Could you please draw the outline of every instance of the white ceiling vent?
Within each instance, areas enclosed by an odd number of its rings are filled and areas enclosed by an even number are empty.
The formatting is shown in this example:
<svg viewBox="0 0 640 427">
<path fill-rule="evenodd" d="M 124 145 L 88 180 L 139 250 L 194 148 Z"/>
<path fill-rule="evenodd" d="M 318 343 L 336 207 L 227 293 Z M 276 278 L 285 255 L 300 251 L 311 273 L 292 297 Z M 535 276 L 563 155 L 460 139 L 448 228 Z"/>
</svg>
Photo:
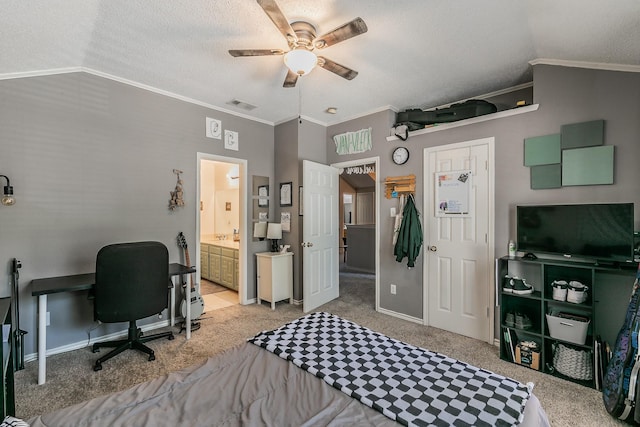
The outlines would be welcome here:
<svg viewBox="0 0 640 427">
<path fill-rule="evenodd" d="M 233 100 L 227 102 L 227 104 L 247 111 L 250 111 L 258 107 L 256 106 L 248 103 L 237 99 L 233 99 Z"/>
</svg>

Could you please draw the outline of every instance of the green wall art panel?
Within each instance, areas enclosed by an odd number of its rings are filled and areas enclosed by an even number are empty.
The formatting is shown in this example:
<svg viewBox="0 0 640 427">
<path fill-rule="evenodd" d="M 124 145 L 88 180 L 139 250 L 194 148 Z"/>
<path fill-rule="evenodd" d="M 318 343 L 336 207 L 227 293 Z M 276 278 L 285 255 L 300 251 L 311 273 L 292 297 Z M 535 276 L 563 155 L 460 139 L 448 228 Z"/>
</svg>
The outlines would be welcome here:
<svg viewBox="0 0 640 427">
<path fill-rule="evenodd" d="M 561 161 L 561 134 L 550 135 L 527 138 L 524 141 L 524 166 L 531 166 L 555 164 L 559 164 Z"/>
<path fill-rule="evenodd" d="M 604 120 L 596 120 L 585 122 L 565 125 L 561 126 L 562 149 L 568 149 L 603 145 L 604 139 Z"/>
<path fill-rule="evenodd" d="M 553 164 L 551 165 L 544 165 L 534 166 L 530 168 L 530 175 L 531 189 L 545 189 L 560 188 L 562 185 L 562 164 Z"/>
<path fill-rule="evenodd" d="M 549 189 L 567 186 L 600 185 L 613 184 L 614 176 L 614 146 L 604 146 L 604 120 L 594 120 L 585 122 L 562 125 L 560 134 L 553 134 L 528 138 L 524 138 L 524 166 L 530 167 L 530 183 L 531 189 Z"/>
<path fill-rule="evenodd" d="M 562 186 L 596 185 L 605 184 L 613 184 L 614 166 L 614 146 L 601 146 L 597 147 L 592 147 L 563 150 L 562 167 Z"/>
</svg>

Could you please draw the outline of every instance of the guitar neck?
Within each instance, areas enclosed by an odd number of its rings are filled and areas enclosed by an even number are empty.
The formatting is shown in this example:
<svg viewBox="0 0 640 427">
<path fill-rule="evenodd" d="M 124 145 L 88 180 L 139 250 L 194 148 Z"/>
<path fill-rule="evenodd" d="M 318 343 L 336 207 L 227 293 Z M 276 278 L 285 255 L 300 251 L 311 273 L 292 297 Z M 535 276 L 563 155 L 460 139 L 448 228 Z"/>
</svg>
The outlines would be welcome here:
<svg viewBox="0 0 640 427">
<path fill-rule="evenodd" d="M 185 255 L 185 259 L 187 267 L 191 267 L 190 257 L 189 253 L 188 248 L 184 248 Z"/>
<path fill-rule="evenodd" d="M 191 267 L 191 264 L 189 252 L 187 247 L 184 248 L 185 256 L 185 260 L 187 267 Z M 195 281 L 196 277 L 195 278 L 195 273 L 192 273 L 191 276 L 191 287 L 194 288 L 196 283 Z"/>
</svg>

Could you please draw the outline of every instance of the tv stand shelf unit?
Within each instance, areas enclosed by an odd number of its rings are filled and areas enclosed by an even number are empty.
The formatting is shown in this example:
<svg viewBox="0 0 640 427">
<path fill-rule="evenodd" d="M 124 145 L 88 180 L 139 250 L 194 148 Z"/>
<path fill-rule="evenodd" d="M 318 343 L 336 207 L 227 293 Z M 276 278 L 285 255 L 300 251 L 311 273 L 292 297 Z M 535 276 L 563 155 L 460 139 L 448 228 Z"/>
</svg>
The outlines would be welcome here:
<svg viewBox="0 0 640 427">
<path fill-rule="evenodd" d="M 520 257 L 504 257 L 496 260 L 496 288 L 499 296 L 500 314 L 500 358 L 512 362 L 511 349 L 505 339 L 507 328 L 517 335 L 516 343 L 523 341 L 534 341 L 539 345 L 539 371 L 596 389 L 595 380 L 579 380 L 558 373 L 553 367 L 553 347 L 557 342 L 573 349 L 589 352 L 592 364 L 595 337 L 599 336 L 613 348 L 618 332 L 622 325 L 629 300 L 637 267 L 636 263 L 616 265 L 599 265 L 592 263 L 539 258 L 531 259 Z M 590 319 L 584 344 L 578 344 L 551 337 L 546 316 L 551 311 L 569 313 Z M 589 287 L 586 301 L 579 304 L 554 300 L 552 283 L 556 280 L 577 281 Z M 527 283 L 533 286 L 534 292 L 530 294 L 517 294 L 503 290 L 503 278 L 507 275 L 525 279 Z M 527 316 L 532 323 L 519 321 L 514 324 L 511 316 L 507 325 L 507 313 Z"/>
</svg>

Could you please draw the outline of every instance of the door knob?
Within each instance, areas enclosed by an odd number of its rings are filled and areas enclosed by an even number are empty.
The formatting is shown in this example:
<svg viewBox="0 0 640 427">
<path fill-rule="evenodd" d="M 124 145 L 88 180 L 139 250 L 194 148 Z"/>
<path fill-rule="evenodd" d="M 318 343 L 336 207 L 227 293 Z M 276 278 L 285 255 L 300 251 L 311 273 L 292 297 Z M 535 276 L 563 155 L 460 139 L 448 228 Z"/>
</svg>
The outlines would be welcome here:
<svg viewBox="0 0 640 427">
<path fill-rule="evenodd" d="M 437 247 L 433 245 L 428 247 L 429 251 L 434 252 L 438 251 L 437 250 Z"/>
</svg>

